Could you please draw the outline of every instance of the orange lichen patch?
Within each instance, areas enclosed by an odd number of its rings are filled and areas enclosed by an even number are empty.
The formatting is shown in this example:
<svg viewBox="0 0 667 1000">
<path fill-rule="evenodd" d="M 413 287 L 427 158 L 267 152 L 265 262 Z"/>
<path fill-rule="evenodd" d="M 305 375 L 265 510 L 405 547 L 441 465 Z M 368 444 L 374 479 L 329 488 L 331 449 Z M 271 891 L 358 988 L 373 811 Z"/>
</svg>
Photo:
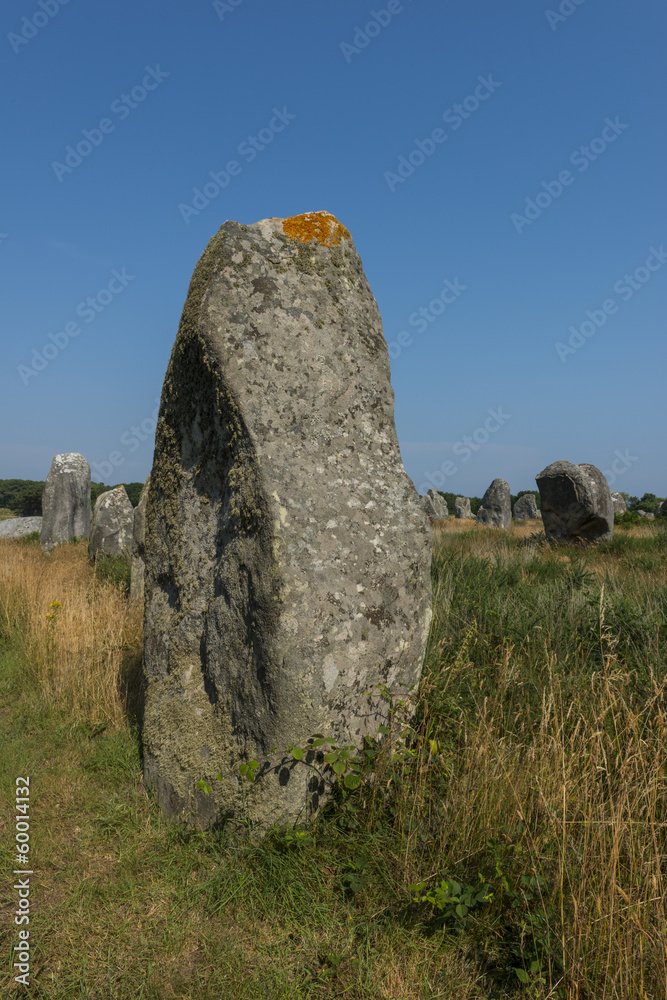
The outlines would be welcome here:
<svg viewBox="0 0 667 1000">
<path fill-rule="evenodd" d="M 283 220 L 283 231 L 288 237 L 305 242 L 310 242 L 315 239 L 324 246 L 338 246 L 341 239 L 351 239 L 349 232 L 331 213 L 322 212 L 306 213 Z"/>
</svg>

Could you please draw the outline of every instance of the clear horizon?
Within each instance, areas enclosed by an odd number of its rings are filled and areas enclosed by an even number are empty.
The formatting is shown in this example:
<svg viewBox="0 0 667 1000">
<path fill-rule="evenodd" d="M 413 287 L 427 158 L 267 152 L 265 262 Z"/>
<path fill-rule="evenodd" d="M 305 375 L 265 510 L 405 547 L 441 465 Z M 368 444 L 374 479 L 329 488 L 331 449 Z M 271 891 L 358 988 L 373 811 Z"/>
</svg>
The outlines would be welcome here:
<svg viewBox="0 0 667 1000">
<path fill-rule="evenodd" d="M 535 488 L 535 476 L 553 461 L 588 462 L 606 472 L 612 491 L 667 496 L 667 444 L 659 414 L 664 403 L 667 222 L 665 218 L 663 113 L 665 9 L 654 0 L 637 7 L 589 0 L 505 11 L 488 0 L 431 7 L 411 0 L 319 6 L 299 0 L 284 8 L 267 0 L 215 0 L 189 9 L 149 0 L 138 9 L 123 0 L 111 8 L 51 0 L 7 0 L 2 15 L 0 79 L 13 102 L 5 108 L 7 196 L 0 220 L 0 264 L 5 283 L 5 363 L 2 370 L 0 477 L 45 480 L 54 454 L 79 451 L 90 464 L 95 482 L 143 482 L 151 468 L 156 408 L 192 272 L 211 235 L 228 219 L 244 223 L 326 209 L 351 232 L 379 306 L 391 360 L 396 425 L 404 466 L 421 494 L 431 487 L 464 496 L 481 496 L 496 476 L 508 480 L 512 493 Z"/>
</svg>

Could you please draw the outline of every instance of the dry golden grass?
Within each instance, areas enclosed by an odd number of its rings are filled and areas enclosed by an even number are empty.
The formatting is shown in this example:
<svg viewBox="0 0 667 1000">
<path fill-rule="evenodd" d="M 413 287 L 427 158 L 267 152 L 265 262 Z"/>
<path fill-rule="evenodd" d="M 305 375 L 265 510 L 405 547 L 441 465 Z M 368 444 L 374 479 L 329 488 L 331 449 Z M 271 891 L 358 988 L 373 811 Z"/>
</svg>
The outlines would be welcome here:
<svg viewBox="0 0 667 1000">
<path fill-rule="evenodd" d="M 434 531 L 441 531 L 448 534 L 456 534 L 464 532 L 478 532 L 482 535 L 486 533 L 499 534 L 501 529 L 485 527 L 476 523 L 475 519 L 456 518 L 451 516 L 445 519 L 431 522 Z M 520 521 L 512 520 L 512 524 L 506 533 L 513 538 L 521 538 L 529 536 L 537 531 L 543 533 L 542 519 L 528 519 Z"/>
<path fill-rule="evenodd" d="M 529 537 L 537 533 L 544 535 L 542 518 L 517 521 L 513 519 L 510 528 L 505 532 L 500 529 L 478 525 L 474 519 L 460 519 L 452 517 L 448 518 L 431 522 L 434 532 L 447 535 L 468 532 L 478 533 L 482 537 L 486 535 L 496 536 L 505 535 L 513 539 Z M 629 525 L 623 528 L 623 532 L 633 537 L 650 537 L 653 522 L 647 520 L 646 524 Z"/>
<path fill-rule="evenodd" d="M 551 987 L 565 987 L 567 999 L 591 997 L 585 984 L 605 983 L 601 998 L 648 1000 L 667 995 L 667 897 L 665 797 L 667 790 L 667 726 L 660 710 L 654 716 L 653 733 L 643 732 L 638 718 L 655 712 L 656 704 L 664 704 L 665 685 L 655 685 L 654 698 L 639 711 L 625 702 L 626 677 L 611 653 L 595 687 L 600 700 L 598 718 L 586 718 L 574 703 L 565 703 L 558 677 L 552 673 L 544 698 L 540 730 L 522 742 L 507 738 L 485 705 L 481 706 L 479 724 L 465 729 L 457 771 L 450 777 L 445 821 L 440 820 L 438 855 L 464 859 L 482 848 L 485 840 L 520 823 L 524 831 L 514 850 L 522 860 L 524 874 L 544 875 L 550 885 L 549 900 L 556 908 L 564 962 L 563 979 L 554 969 L 546 980 Z M 413 809 L 426 816 L 432 807 L 428 769 L 414 789 Z M 506 683 L 512 683 L 511 653 L 508 649 Z M 658 983 L 663 993 L 654 992 Z"/>
<path fill-rule="evenodd" d="M 46 557 L 37 544 L 19 544 L 14 541 L 0 539 L 0 627 L 12 629 L 18 625 L 23 637 L 26 668 L 35 672 L 46 701 L 68 708 L 76 720 L 118 726 L 124 724 L 126 712 L 123 677 L 137 667 L 141 646 L 141 608 L 130 603 L 117 587 L 99 580 L 87 557 L 86 543 L 80 542 L 58 546 Z"/>
</svg>

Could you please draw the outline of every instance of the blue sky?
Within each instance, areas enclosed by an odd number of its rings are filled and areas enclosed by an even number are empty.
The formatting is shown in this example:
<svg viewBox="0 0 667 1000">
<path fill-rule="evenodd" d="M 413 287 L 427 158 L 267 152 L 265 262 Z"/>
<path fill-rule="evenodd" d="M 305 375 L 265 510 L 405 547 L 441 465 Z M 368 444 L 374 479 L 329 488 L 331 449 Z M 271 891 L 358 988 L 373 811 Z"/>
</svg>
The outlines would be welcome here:
<svg viewBox="0 0 667 1000">
<path fill-rule="evenodd" d="M 243 223 L 319 210 L 331 211 L 350 231 L 378 303 L 390 349 L 397 430 L 405 467 L 421 493 L 431 486 L 466 495 L 481 495 L 494 477 L 506 478 L 513 492 L 534 488 L 534 476 L 559 458 L 598 465 L 618 491 L 667 495 L 665 304 L 667 283 L 664 116 L 666 11 L 660 0 L 498 4 L 496 0 L 353 2 L 349 0 L 247 0 L 94 4 L 74 0 L 6 0 L 2 8 L 0 77 L 5 103 L 3 208 L 0 214 L 0 271 L 3 281 L 0 478 L 45 479 L 53 454 L 75 450 L 89 459 L 95 481 L 143 481 L 152 463 L 154 415 L 192 271 L 210 236 L 229 218 Z"/>
</svg>

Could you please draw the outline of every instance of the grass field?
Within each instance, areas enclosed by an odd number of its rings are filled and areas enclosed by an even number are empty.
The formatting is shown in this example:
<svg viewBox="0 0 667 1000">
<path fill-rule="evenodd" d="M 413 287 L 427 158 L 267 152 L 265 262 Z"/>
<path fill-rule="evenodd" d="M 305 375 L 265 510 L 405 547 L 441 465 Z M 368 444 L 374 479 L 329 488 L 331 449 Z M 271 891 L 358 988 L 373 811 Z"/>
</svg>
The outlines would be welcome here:
<svg viewBox="0 0 667 1000">
<path fill-rule="evenodd" d="M 352 792 L 340 788 L 314 827 L 273 831 L 261 841 L 239 825 L 212 833 L 191 833 L 162 821 L 141 780 L 141 619 L 126 597 L 126 565 L 91 569 L 83 542 L 60 547 L 47 559 L 35 539 L 0 542 L 0 718 L 2 722 L 2 948 L 0 996 L 59 998 L 178 998 L 404 1000 L 525 997 L 588 1000 L 663 1000 L 667 994 L 667 665 L 663 633 L 667 607 L 667 528 L 658 522 L 616 531 L 612 541 L 595 549 L 549 548 L 537 522 L 515 525 L 506 533 L 451 519 L 434 528 L 434 618 L 416 715 L 392 754 L 368 744 L 362 784 Z M 16 986 L 12 967 L 15 927 L 15 778 L 30 775 L 30 897 L 31 987 Z"/>
</svg>

